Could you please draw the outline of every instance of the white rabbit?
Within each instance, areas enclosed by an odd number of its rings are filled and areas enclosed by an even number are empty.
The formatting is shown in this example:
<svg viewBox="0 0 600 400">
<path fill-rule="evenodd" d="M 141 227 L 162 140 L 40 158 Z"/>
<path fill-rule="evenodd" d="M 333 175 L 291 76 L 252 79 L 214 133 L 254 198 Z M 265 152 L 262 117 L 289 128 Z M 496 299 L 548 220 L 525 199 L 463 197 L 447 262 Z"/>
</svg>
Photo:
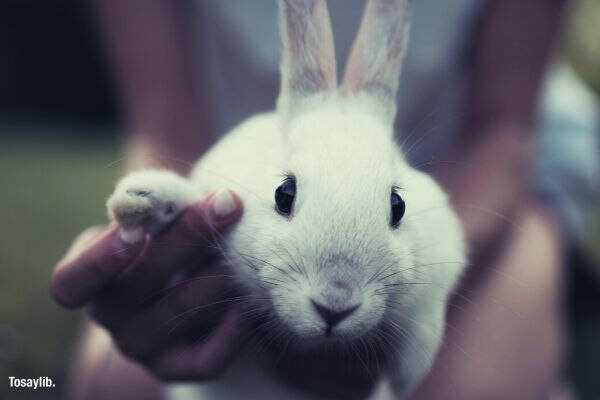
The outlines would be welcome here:
<svg viewBox="0 0 600 400">
<path fill-rule="evenodd" d="M 357 343 L 380 348 L 387 361 L 369 398 L 405 398 L 428 372 L 442 340 L 447 299 L 466 263 L 462 229 L 441 188 L 431 178 L 408 165 L 394 139 L 395 96 L 409 28 L 409 0 L 368 0 L 361 26 L 340 88 L 337 84 L 332 32 L 325 0 L 279 0 L 282 43 L 281 90 L 276 112 L 255 116 L 240 124 L 197 163 L 188 180 L 168 171 L 137 171 L 123 178 L 108 201 L 109 215 L 122 225 L 125 239 L 131 240 L 160 231 L 188 205 L 214 190 L 230 188 L 242 197 L 245 214 L 223 240 L 226 259 L 240 286 L 257 298 L 252 305 L 272 317 L 269 330 L 282 332 L 292 342 L 290 353 L 300 354 L 330 347 L 349 348 Z M 269 365 L 246 353 L 219 381 L 198 386 L 197 398 L 217 399 L 314 398 L 271 375 Z"/>
</svg>

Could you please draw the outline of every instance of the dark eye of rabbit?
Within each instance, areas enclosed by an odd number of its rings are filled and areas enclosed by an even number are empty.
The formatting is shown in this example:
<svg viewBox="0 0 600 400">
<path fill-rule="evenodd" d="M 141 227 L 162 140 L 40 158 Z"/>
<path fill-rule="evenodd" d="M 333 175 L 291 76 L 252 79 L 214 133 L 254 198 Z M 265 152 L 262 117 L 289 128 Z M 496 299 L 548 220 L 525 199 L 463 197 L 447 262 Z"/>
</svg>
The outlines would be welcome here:
<svg viewBox="0 0 600 400">
<path fill-rule="evenodd" d="M 275 201 L 278 212 L 284 215 L 289 215 L 291 212 L 296 192 L 296 184 L 295 179 L 289 177 L 276 189 L 275 194 Z"/>
<path fill-rule="evenodd" d="M 394 191 L 392 191 L 391 196 L 391 219 L 390 224 L 393 228 L 397 228 L 405 212 L 405 203 L 403 199 Z"/>
</svg>

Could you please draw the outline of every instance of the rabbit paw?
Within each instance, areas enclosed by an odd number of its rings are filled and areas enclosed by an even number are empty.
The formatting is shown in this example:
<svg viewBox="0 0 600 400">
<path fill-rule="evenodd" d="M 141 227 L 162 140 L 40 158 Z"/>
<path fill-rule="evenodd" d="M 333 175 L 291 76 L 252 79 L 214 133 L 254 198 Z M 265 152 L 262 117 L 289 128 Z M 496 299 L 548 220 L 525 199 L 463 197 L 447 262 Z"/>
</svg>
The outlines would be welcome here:
<svg viewBox="0 0 600 400">
<path fill-rule="evenodd" d="M 126 176 L 117 183 L 115 190 L 108 200 L 107 205 L 109 217 L 121 226 L 121 235 L 124 240 L 134 242 L 142 239 L 147 233 L 152 234 L 159 232 L 177 217 L 185 207 L 193 203 L 198 197 L 189 181 L 172 172 L 164 170 L 150 170 L 146 171 L 136 172 Z"/>
</svg>

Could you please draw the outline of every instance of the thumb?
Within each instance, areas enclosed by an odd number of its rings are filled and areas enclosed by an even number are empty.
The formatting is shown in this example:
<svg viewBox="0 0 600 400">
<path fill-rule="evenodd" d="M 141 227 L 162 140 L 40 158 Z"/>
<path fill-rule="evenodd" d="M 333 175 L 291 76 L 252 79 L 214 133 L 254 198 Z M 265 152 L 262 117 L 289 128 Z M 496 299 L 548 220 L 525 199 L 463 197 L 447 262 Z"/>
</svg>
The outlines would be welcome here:
<svg viewBox="0 0 600 400">
<path fill-rule="evenodd" d="M 242 214 L 243 210 L 243 206 L 240 198 L 230 190 L 223 189 L 215 192 L 199 202 L 189 207 L 184 213 L 181 224 L 182 232 L 188 239 L 200 237 L 205 238 L 216 231 L 221 231 L 238 221 Z"/>
</svg>

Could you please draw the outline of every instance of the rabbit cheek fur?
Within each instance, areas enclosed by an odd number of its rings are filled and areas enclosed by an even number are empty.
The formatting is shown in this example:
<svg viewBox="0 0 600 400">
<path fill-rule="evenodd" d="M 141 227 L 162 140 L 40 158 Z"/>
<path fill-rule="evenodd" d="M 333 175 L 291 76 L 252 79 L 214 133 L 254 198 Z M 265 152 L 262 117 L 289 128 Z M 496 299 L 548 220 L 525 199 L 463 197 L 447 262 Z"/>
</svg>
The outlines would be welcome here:
<svg viewBox="0 0 600 400">
<path fill-rule="evenodd" d="M 393 139 L 393 104 L 388 93 L 395 93 L 402 51 L 394 48 L 393 57 L 373 57 L 385 61 L 364 67 L 364 45 L 382 36 L 374 28 L 400 29 L 386 7 L 406 10 L 407 0 L 370 0 L 347 69 L 345 82 L 339 90 L 335 88 L 335 77 L 325 1 L 281 0 L 280 5 L 283 44 L 282 87 L 277 112 L 254 116 L 234 129 L 197 163 L 188 180 L 166 171 L 141 171 L 124 177 L 107 203 L 110 216 L 121 224 L 126 239 L 136 240 L 141 234 L 158 232 L 189 204 L 218 189 L 229 188 L 239 194 L 244 204 L 244 215 L 222 240 L 225 259 L 239 285 L 248 292 L 250 306 L 273 318 L 269 329 L 286 333 L 298 349 L 365 341 L 384 348 L 392 358 L 370 397 L 374 399 L 406 397 L 429 371 L 442 339 L 447 299 L 466 263 L 462 229 L 442 190 L 430 177 L 409 166 Z M 257 360 L 245 357 L 217 382 L 200 386 L 200 398 L 225 399 L 240 393 L 249 399 L 277 398 L 302 399 L 311 397 L 290 389 L 268 374 L 260 374 Z M 290 215 L 283 215 L 276 210 L 274 192 L 286 177 L 295 179 L 296 191 Z M 398 226 L 392 226 L 390 200 L 391 191 L 396 191 L 406 203 L 406 211 Z M 327 323 L 315 303 L 333 310 L 353 310 L 335 324 Z M 289 23 L 302 18 L 311 20 L 310 24 Z M 395 33 L 405 43 L 404 28 Z M 294 40 L 311 44 L 304 47 L 294 46 Z M 383 52 L 392 51 L 383 45 L 376 47 Z M 308 48 L 311 56 L 299 54 Z M 371 24 L 376 17 L 381 23 Z"/>
</svg>

